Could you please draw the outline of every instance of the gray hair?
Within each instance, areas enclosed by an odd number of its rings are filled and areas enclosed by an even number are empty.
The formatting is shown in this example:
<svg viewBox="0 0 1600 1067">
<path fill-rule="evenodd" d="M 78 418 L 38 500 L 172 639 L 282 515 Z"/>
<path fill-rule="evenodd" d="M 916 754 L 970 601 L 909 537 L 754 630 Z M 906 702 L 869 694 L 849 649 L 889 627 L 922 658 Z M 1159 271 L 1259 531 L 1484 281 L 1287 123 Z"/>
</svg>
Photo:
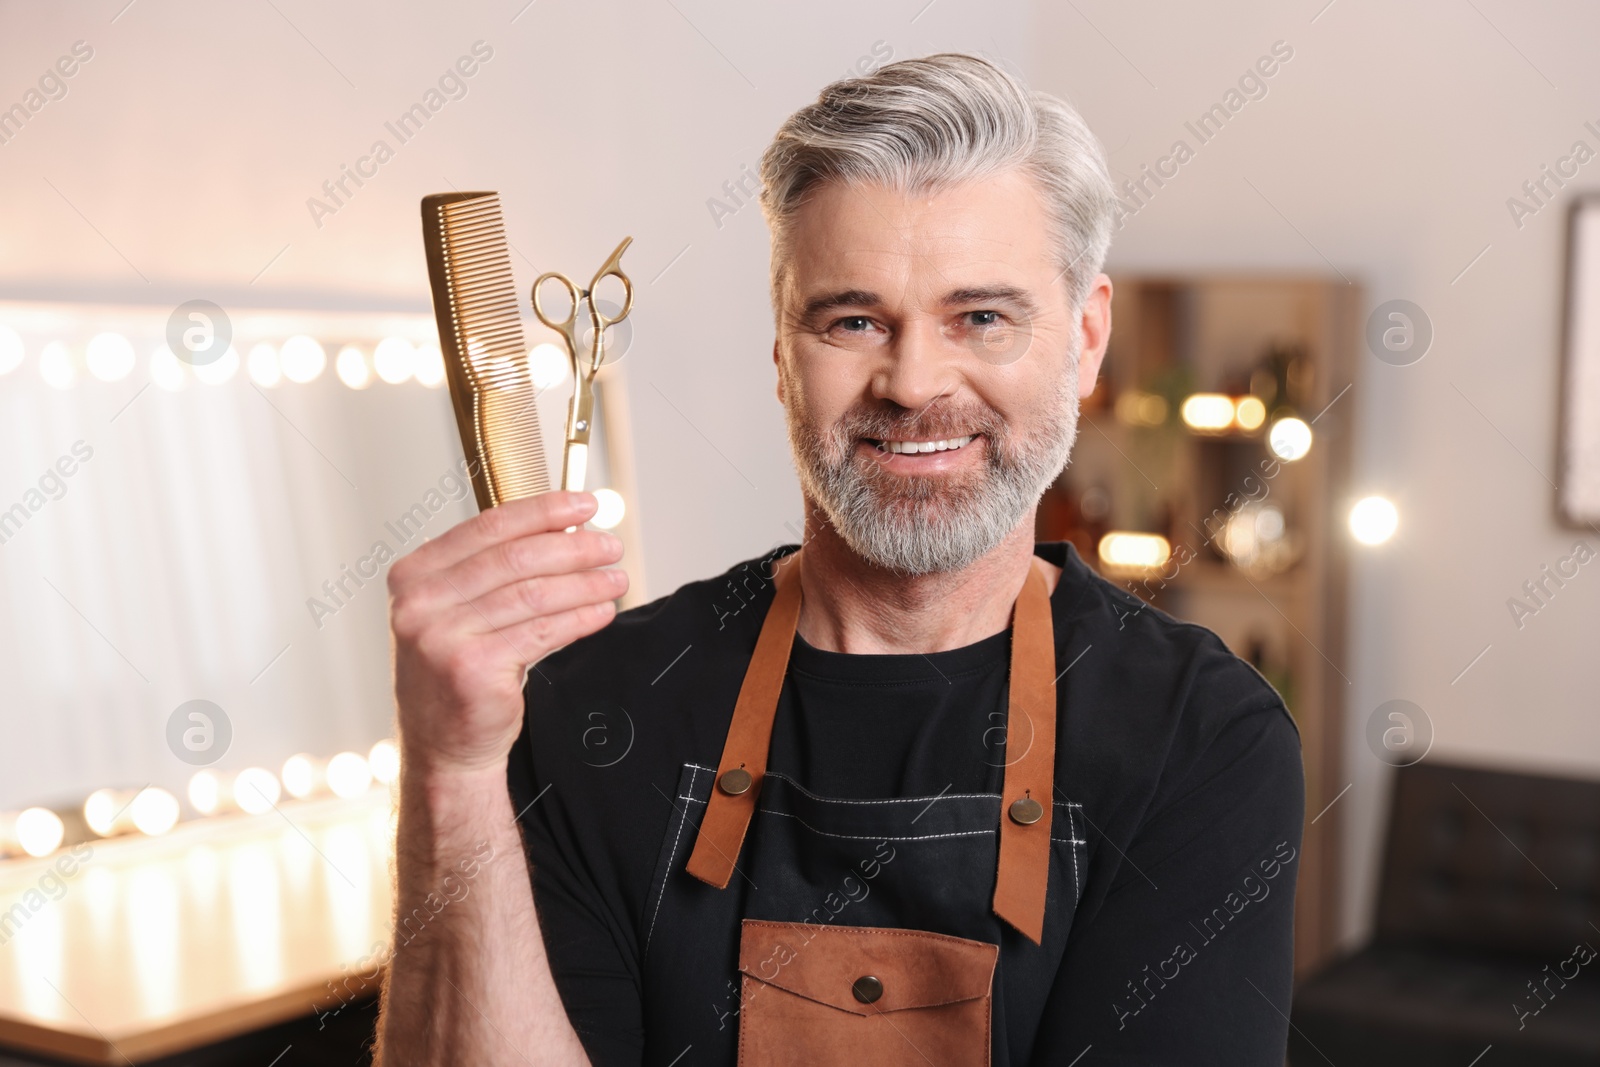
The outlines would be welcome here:
<svg viewBox="0 0 1600 1067">
<path fill-rule="evenodd" d="M 880 184 L 914 194 L 1019 167 L 1036 181 L 1057 231 L 1059 265 L 1066 276 L 1070 305 L 1079 309 L 1102 265 L 1110 242 L 1115 194 L 1101 145 L 1077 111 L 1054 95 L 1029 90 L 1014 77 L 982 58 L 956 52 L 890 63 L 869 76 L 835 81 L 784 123 L 763 156 L 761 205 L 772 234 L 772 288 L 776 308 L 792 222 L 808 190 L 819 183 L 834 181 Z"/>
</svg>

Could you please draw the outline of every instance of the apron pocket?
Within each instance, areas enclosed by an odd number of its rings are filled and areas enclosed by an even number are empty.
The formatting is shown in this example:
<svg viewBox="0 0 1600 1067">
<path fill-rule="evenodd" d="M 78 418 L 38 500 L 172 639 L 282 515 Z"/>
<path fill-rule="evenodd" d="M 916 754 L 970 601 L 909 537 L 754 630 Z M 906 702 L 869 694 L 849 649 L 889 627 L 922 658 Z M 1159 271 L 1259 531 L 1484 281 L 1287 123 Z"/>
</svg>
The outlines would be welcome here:
<svg viewBox="0 0 1600 1067">
<path fill-rule="evenodd" d="M 990 1063 L 992 988 L 998 945 L 916 930 L 873 927 L 825 927 L 810 923 L 744 921 L 741 928 L 739 968 L 741 972 L 739 1063 L 746 1065 L 797 1065 L 867 1063 L 889 1067 L 935 1064 L 939 1067 L 986 1067 Z"/>
</svg>

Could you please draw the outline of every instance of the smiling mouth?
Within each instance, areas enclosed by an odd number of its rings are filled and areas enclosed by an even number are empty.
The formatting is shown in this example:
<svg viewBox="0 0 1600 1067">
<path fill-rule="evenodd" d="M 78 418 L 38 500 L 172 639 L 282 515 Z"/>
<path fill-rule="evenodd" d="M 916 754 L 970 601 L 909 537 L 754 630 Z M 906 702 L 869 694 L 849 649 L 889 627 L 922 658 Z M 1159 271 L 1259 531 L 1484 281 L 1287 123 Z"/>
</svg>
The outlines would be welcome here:
<svg viewBox="0 0 1600 1067">
<path fill-rule="evenodd" d="M 977 438 L 977 434 L 937 440 L 922 441 L 866 439 L 866 442 L 882 453 L 903 454 L 915 454 L 941 452 L 959 450 Z"/>
</svg>

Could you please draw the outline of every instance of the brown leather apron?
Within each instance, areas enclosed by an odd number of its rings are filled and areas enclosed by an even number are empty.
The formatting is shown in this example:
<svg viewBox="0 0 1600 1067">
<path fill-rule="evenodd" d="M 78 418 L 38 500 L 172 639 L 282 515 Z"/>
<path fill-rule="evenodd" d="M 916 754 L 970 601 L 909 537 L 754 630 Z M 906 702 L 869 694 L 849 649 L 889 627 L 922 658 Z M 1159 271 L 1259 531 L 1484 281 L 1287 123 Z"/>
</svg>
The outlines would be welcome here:
<svg viewBox="0 0 1600 1067">
<path fill-rule="evenodd" d="M 939 1063 L 990 1063 L 991 987 L 999 950 L 995 943 L 910 929 L 763 921 L 746 917 L 740 935 L 739 1059 L 748 1064 L 847 1062 L 926 1064 L 929 1049 L 939 1049 Z M 1037 945 L 1043 940 L 1051 854 L 1056 729 L 1055 652 L 1047 578 L 1036 559 L 1014 606 L 1004 773 L 997 864 L 991 904 L 994 914 Z M 718 890 L 729 885 L 766 780 L 769 743 L 801 607 L 800 552 L 776 563 L 775 592 L 744 679 L 686 871 Z M 774 780 L 789 791 L 799 787 Z"/>
</svg>

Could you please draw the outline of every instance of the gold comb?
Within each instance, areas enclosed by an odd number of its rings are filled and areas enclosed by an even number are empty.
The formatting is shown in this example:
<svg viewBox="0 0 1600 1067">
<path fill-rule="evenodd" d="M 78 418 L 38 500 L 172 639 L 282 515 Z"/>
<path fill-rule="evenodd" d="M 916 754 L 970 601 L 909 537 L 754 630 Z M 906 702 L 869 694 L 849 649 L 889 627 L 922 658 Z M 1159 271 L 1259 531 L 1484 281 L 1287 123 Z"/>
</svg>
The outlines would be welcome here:
<svg viewBox="0 0 1600 1067">
<path fill-rule="evenodd" d="M 551 488 L 536 404 L 537 389 L 532 381 L 498 194 L 494 192 L 456 192 L 424 196 L 421 207 L 425 250 L 450 395 L 477 502 L 482 511 L 509 500 L 535 495 Z"/>
</svg>

